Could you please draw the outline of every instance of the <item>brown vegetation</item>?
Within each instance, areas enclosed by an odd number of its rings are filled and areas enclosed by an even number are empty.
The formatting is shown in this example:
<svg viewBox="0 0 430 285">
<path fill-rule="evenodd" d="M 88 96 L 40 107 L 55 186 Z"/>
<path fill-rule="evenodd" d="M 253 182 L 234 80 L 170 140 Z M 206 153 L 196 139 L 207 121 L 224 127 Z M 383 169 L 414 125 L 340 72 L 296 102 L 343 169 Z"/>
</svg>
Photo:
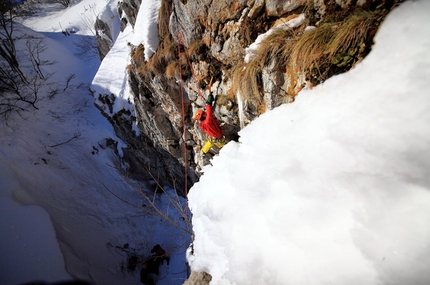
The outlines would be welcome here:
<svg viewBox="0 0 430 285">
<path fill-rule="evenodd" d="M 331 76 L 345 71 L 349 69 L 369 52 L 375 30 L 388 12 L 387 10 L 367 11 L 358 9 L 348 14 L 331 15 L 327 20 L 323 21 L 314 29 L 305 32 L 303 27 L 293 30 L 276 30 L 261 42 L 258 50 L 249 63 L 236 66 L 233 72 L 233 92 L 240 92 L 243 99 L 251 99 L 259 103 L 262 103 L 262 89 L 261 80 L 262 70 L 272 64 L 271 68 L 286 73 L 289 69 L 289 75 L 294 73 L 296 77 L 301 72 L 305 73 L 308 81 L 315 85 L 322 82 Z M 287 91 L 289 96 L 295 96 L 297 92 L 295 87 L 290 86 Z M 291 82 L 297 83 L 297 78 L 290 78 Z"/>
</svg>

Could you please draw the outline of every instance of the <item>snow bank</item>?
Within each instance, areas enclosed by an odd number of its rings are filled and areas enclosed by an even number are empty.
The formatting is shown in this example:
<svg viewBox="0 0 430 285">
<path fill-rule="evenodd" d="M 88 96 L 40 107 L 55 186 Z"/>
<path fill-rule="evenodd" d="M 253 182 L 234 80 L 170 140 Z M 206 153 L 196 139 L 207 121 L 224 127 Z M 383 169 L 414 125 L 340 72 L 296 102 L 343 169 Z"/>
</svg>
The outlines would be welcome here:
<svg viewBox="0 0 430 285">
<path fill-rule="evenodd" d="M 98 18 L 108 25 L 111 33 L 113 43 L 114 42 L 115 42 L 117 38 L 120 33 L 120 17 L 118 14 L 118 1 L 116 0 L 110 0 L 103 8 L 99 14 L 98 13 Z"/>
<path fill-rule="evenodd" d="M 189 204 L 193 214 L 193 228 L 195 232 L 194 253 L 189 259 L 192 270 L 209 272 L 213 278 L 211 284 L 427 284 L 430 279 L 430 123 L 430 106 L 428 80 L 430 76 L 430 24 L 427 19 L 430 6 L 428 1 L 404 2 L 387 17 L 375 39 L 376 43 L 368 57 L 348 73 L 334 77 L 310 91 L 302 91 L 293 104 L 281 106 L 263 115 L 240 132 L 240 143 L 229 142 L 212 162 L 213 166 L 204 168 L 205 174 L 189 193 Z"/>
<path fill-rule="evenodd" d="M 113 94 L 116 97 L 112 111 L 112 114 L 122 109 L 127 109 L 134 113 L 133 98 L 128 84 L 127 65 L 130 64 L 130 49 L 127 44 L 127 39 L 132 36 L 132 30 L 130 25 L 119 36 L 112 48 L 102 61 L 98 71 L 91 84 L 91 89 L 97 97 L 98 94 L 107 95 Z M 96 103 L 97 101 L 101 107 L 103 104 L 96 99 Z M 109 113 L 109 110 L 105 110 L 106 113 Z"/>
<path fill-rule="evenodd" d="M 0 269 L 1 283 L 5 285 L 12 284 L 20 284 L 33 280 L 44 280 L 50 282 L 66 280 L 72 279 L 70 275 L 66 273 L 63 257 L 50 219 L 47 213 L 43 208 L 36 206 L 23 206 L 13 202 L 12 194 L 12 190 L 20 187 L 19 183 L 15 176 L 13 171 L 6 165 L 0 164 L 0 171 L 2 174 L 0 177 L 0 229 L 0 242 L 2 245 L 2 258 L 0 258 Z"/>
<path fill-rule="evenodd" d="M 157 49 L 159 44 L 158 33 L 158 13 L 161 6 L 161 0 L 146 0 L 142 1 L 136 21 L 134 33 L 134 37 L 131 39 L 131 43 L 136 46 L 143 43 L 145 50 L 145 59 L 149 60 L 151 56 L 155 53 Z"/>
<path fill-rule="evenodd" d="M 117 10 L 117 1 L 115 0 L 100 1 L 88 0 L 83 0 L 64 9 L 62 5 L 58 3 L 51 4 L 49 8 L 46 3 L 40 6 L 40 10 L 30 17 L 26 17 L 22 20 L 24 25 L 40 32 L 61 33 L 64 29 L 80 35 L 95 36 L 94 24 L 97 17 L 101 18 L 104 22 L 108 24 L 114 37 L 116 37 L 119 33 L 119 18 Z"/>
</svg>

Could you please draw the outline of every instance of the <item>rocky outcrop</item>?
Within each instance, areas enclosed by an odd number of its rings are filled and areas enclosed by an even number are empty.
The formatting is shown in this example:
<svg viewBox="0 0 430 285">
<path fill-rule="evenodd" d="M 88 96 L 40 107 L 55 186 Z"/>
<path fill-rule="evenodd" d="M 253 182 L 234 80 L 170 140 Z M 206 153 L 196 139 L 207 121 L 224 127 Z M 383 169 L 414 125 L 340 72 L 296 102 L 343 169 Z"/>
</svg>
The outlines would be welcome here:
<svg viewBox="0 0 430 285">
<path fill-rule="evenodd" d="M 159 31 L 160 45 L 156 53 L 146 62 L 143 56 L 144 46 L 132 47 L 132 58 L 129 70 L 129 82 L 134 98 L 137 125 L 147 139 L 155 148 L 167 153 L 183 165 L 191 168 L 197 178 L 200 169 L 210 161 L 212 155 L 216 154 L 216 149 L 206 156 L 201 153 L 201 148 L 207 138 L 191 118 L 196 109 L 202 109 L 210 91 L 216 96 L 215 114 L 228 140 L 236 140 L 239 129 L 261 114 L 282 104 L 293 102 L 296 95 L 302 88 L 309 88 L 314 84 L 305 73 L 280 63 L 277 58 L 270 58 L 256 71 L 254 81 L 258 86 L 246 93 L 259 93 L 253 96 L 246 94 L 239 94 L 237 85 L 249 84 L 240 81 L 247 76 L 240 73 L 250 69 L 249 62 L 245 63 L 245 57 L 248 47 L 261 35 L 272 29 L 306 14 L 305 20 L 296 25 L 297 33 L 302 33 L 307 25 L 317 25 L 327 14 L 340 9 L 350 9 L 356 5 L 371 5 L 364 1 L 314 1 L 300 0 L 292 1 L 270 0 L 245 0 L 223 1 L 202 0 L 198 1 L 174 0 L 163 0 L 159 18 Z M 118 4 L 120 14 L 125 22 L 134 24 L 141 3 L 136 0 L 127 0 Z M 182 76 L 178 73 L 182 67 Z"/>
<path fill-rule="evenodd" d="M 121 31 L 123 31 L 128 22 L 129 23 L 130 23 L 132 27 L 134 27 L 139 9 L 140 8 L 141 0 L 126 0 L 118 2 L 118 13 L 120 17 L 121 21 Z"/>
<path fill-rule="evenodd" d="M 303 17 L 299 24 L 289 27 L 296 30 L 294 34 L 304 34 L 306 26 L 318 26 L 328 14 L 340 10 L 351 11 L 358 6 L 368 9 L 374 9 L 378 6 L 392 6 L 395 1 L 359 1 L 339 0 L 335 1 L 307 0 L 282 1 L 278 0 L 241 0 L 223 1 L 201 0 L 197 1 L 177 0 L 162 0 L 159 16 L 159 32 L 160 44 L 156 53 L 147 62 L 143 56 L 144 46 L 132 47 L 131 65 L 128 70 L 131 89 L 133 94 L 137 125 L 142 132 L 143 145 L 152 145 L 169 165 L 175 165 L 174 161 L 190 169 L 193 182 L 198 178 L 200 169 L 210 161 L 212 155 L 217 154 L 216 149 L 206 156 L 200 152 L 206 137 L 191 118 L 196 109 L 202 109 L 210 91 L 216 96 L 215 114 L 221 125 L 227 140 L 236 140 L 238 131 L 245 125 L 266 111 L 286 103 L 291 103 L 300 90 L 319 83 L 315 75 L 288 65 L 274 55 L 264 58 L 264 62 L 252 62 L 249 52 L 250 47 L 258 37 L 295 19 Z M 129 23 L 134 26 L 140 6 L 140 0 L 127 0 L 117 3 L 122 27 Z M 103 58 L 113 44 L 108 25 L 99 20 L 96 24 L 97 36 L 100 57 Z M 140 159 L 141 152 L 137 150 L 127 155 L 130 165 L 147 159 Z M 138 138 L 129 137 L 125 140 L 139 149 Z M 331 70 L 322 75 L 327 76 L 335 73 Z M 122 136 L 127 137 L 124 128 Z M 120 122 L 116 122 L 119 132 Z M 343 71 L 345 67 L 334 72 Z M 158 166 L 163 163 L 155 162 Z"/>
<path fill-rule="evenodd" d="M 114 40 L 114 36 L 111 31 L 108 23 L 105 22 L 98 17 L 95 23 L 96 39 L 99 57 L 102 61 L 113 45 Z M 120 28 L 121 32 L 124 30 L 128 23 L 134 27 L 139 9 L 140 8 L 141 0 L 125 0 L 118 3 L 118 14 L 120 18 Z"/>
<path fill-rule="evenodd" d="M 205 272 L 191 272 L 190 277 L 182 284 L 185 285 L 208 285 L 212 279 L 212 276 Z"/>
<path fill-rule="evenodd" d="M 192 66 L 188 67 L 191 76 L 183 77 L 183 86 L 186 96 L 184 106 L 187 126 L 184 141 L 179 101 L 177 96 L 180 92 L 177 82 L 180 78 L 176 76 L 173 81 L 165 76 L 162 69 L 155 73 L 139 75 L 137 71 L 138 65 L 132 63 L 131 77 L 136 86 L 132 89 L 138 102 L 142 103 L 144 107 L 137 106 L 142 128 L 154 140 L 156 145 L 162 147 L 181 160 L 183 154 L 177 151 L 185 143 L 189 151 L 187 164 L 199 171 L 211 159 L 211 154 L 204 156 L 201 152 L 201 148 L 207 138 L 200 132 L 195 122 L 191 120 L 192 114 L 198 109 L 204 108 L 204 101 L 210 90 L 217 96 L 215 113 L 228 140 L 237 139 L 237 133 L 240 129 L 239 104 L 243 103 L 244 111 L 242 126 L 261 114 L 261 107 L 251 101 L 239 102 L 232 88 L 232 68 L 244 61 L 246 47 L 254 42 L 258 35 L 268 31 L 276 20 L 289 14 L 303 6 L 307 1 L 245 1 L 189 1 L 173 0 L 170 4 L 172 8 L 168 22 L 168 36 L 173 38 L 172 50 L 176 49 L 178 44 L 184 44 L 183 52 L 191 59 Z M 284 75 L 273 69 L 267 68 L 264 73 L 262 85 L 265 90 L 265 109 L 271 109 L 283 103 L 291 101 L 291 96 L 281 92 L 281 87 L 285 82 Z M 196 45 L 204 46 L 203 51 L 192 48 Z M 187 62 L 181 64 L 187 69 Z M 274 84 L 272 78 L 278 78 Z M 187 48 L 192 50 L 187 54 Z M 172 54 L 172 58 L 179 57 Z M 212 86 L 208 85 L 212 80 Z"/>
<path fill-rule="evenodd" d="M 97 18 L 95 23 L 96 37 L 98 52 L 100 60 L 104 60 L 103 59 L 110 50 L 113 44 L 113 37 L 108 24 Z"/>
<path fill-rule="evenodd" d="M 187 196 L 184 189 L 188 190 L 197 179 L 193 169 L 189 168 L 185 169 L 181 162 L 169 152 L 161 148 L 155 146 L 153 140 L 143 133 L 137 134 L 133 129 L 132 124 L 135 124 L 136 118 L 132 116 L 131 112 L 123 109 L 117 113 L 112 113 L 112 107 L 116 98 L 113 94 L 109 95 L 98 94 L 98 103 L 95 105 L 113 126 L 116 134 L 121 140 L 127 143 L 127 147 L 122 148 L 122 155 L 120 158 L 118 152 L 118 163 L 115 167 L 126 176 L 132 178 L 145 184 L 145 188 L 162 193 L 164 189 L 158 189 L 161 187 L 169 187 L 176 190 L 179 195 L 183 197 Z M 107 142 L 99 146 L 102 148 L 112 146 L 116 151 L 117 147 L 117 142 L 112 139 L 108 139 Z M 187 182 L 184 178 L 184 173 L 187 173 Z"/>
</svg>

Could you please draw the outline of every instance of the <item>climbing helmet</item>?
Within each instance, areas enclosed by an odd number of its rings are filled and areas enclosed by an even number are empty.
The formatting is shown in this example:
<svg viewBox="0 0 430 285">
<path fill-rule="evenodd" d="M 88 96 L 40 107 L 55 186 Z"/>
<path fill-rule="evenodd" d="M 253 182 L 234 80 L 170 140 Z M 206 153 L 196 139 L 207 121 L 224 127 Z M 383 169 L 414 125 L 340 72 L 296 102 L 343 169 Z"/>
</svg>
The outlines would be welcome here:
<svg viewBox="0 0 430 285">
<path fill-rule="evenodd" d="M 204 110 L 197 110 L 195 113 L 193 118 L 196 120 L 200 121 L 204 112 L 202 111 Z"/>
</svg>

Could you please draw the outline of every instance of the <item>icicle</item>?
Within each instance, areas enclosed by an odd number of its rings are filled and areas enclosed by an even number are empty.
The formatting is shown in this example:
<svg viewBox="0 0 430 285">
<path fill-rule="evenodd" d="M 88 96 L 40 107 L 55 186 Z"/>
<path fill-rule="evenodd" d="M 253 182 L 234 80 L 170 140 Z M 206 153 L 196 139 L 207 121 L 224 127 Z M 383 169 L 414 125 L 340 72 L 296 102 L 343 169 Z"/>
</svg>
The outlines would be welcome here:
<svg viewBox="0 0 430 285">
<path fill-rule="evenodd" d="M 239 109 L 238 112 L 240 124 L 240 129 L 243 129 L 244 127 L 244 119 L 243 102 L 240 93 L 241 92 L 237 92 L 237 96 L 238 108 Z"/>
</svg>

